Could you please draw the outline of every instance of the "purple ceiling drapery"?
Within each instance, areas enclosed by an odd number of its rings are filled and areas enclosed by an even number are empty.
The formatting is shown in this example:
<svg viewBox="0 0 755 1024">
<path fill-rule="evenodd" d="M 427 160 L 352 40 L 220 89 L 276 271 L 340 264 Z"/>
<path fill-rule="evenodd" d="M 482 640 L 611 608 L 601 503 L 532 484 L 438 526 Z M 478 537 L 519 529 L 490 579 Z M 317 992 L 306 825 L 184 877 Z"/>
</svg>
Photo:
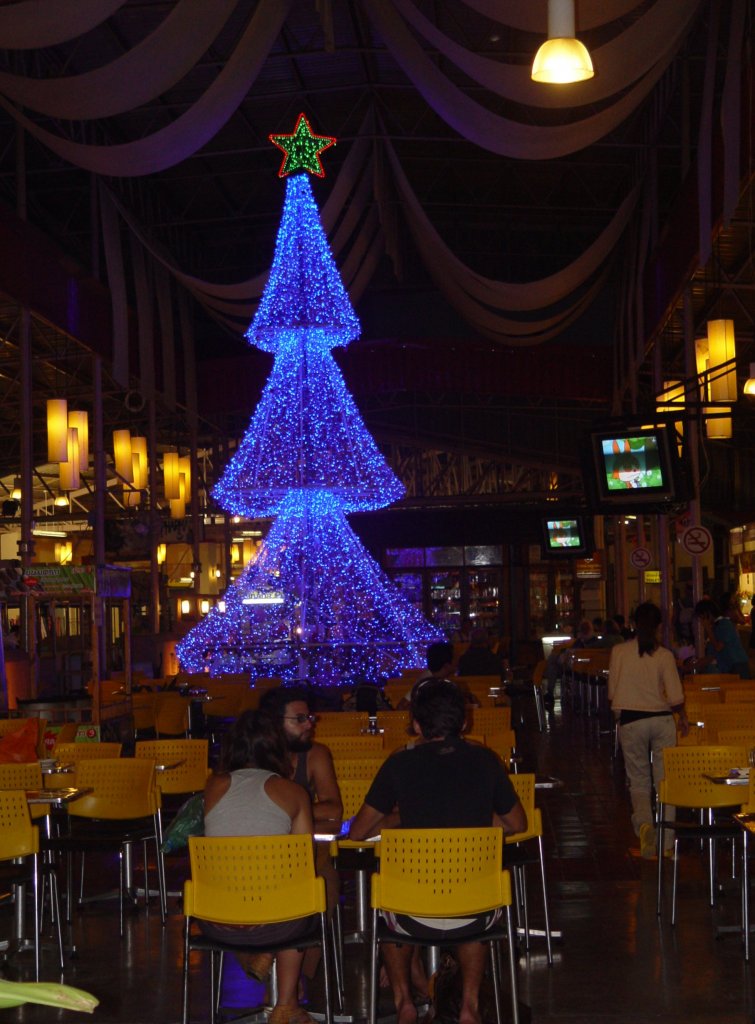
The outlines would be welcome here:
<svg viewBox="0 0 755 1024">
<path fill-rule="evenodd" d="M 26 77 L 0 72 L 0 91 L 15 102 L 49 116 L 74 120 L 98 118 L 122 113 L 147 102 L 166 91 L 190 71 L 205 52 L 237 4 L 237 0 L 180 0 L 154 31 L 120 57 L 97 69 L 75 76 L 45 79 Z"/>
<path fill-rule="evenodd" d="M 57 154 L 77 166 L 106 176 L 127 177 L 154 173 L 177 164 L 202 148 L 228 120 L 245 97 L 270 51 L 292 6 L 293 0 L 261 0 L 234 51 L 215 81 L 195 104 L 171 124 L 146 137 L 129 143 L 100 146 L 77 143 L 41 128 L 19 112 L 12 104 L 0 96 L 0 102 L 32 135 Z"/>
<path fill-rule="evenodd" d="M 0 8 L 0 46 L 9 49 L 30 49 L 57 45 L 79 36 L 105 21 L 108 17 L 125 4 L 125 0 L 26 0 L 20 3 Z"/>
</svg>

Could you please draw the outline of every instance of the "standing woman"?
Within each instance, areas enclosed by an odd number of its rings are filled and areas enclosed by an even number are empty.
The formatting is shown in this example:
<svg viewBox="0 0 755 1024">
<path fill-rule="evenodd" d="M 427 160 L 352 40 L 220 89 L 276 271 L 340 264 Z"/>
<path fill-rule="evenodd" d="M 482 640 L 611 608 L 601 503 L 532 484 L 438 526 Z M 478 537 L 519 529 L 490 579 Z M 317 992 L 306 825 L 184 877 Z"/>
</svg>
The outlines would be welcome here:
<svg viewBox="0 0 755 1024">
<path fill-rule="evenodd" d="M 652 809 L 652 790 L 664 776 L 663 748 L 676 745 L 676 727 L 672 713 L 678 713 L 681 734 L 685 737 L 690 729 L 684 706 L 684 694 L 673 654 L 659 645 L 658 632 L 662 619 L 660 609 L 650 601 L 638 606 L 635 614 L 636 638 L 612 647 L 609 666 L 608 695 L 618 724 L 620 741 L 630 788 L 633 827 L 640 840 L 641 856 L 650 860 L 656 853 L 656 834 Z"/>
<path fill-rule="evenodd" d="M 263 712 L 247 711 L 241 715 L 230 730 L 218 770 L 209 777 L 205 789 L 205 835 L 210 836 L 258 836 L 314 833 L 310 797 L 303 787 L 289 780 L 290 761 L 281 724 Z M 304 951 L 292 948 L 277 952 L 278 1001 L 267 1021 L 271 1024 L 312 1024 L 312 1019 L 298 1004 L 298 989 Z M 276 943 L 295 939 L 309 930 L 309 919 L 304 918 L 270 925 L 238 926 L 201 921 L 202 930 L 212 938 L 241 945 L 252 944 L 265 951 L 265 941 Z M 273 962 L 273 955 L 267 952 L 236 954 L 245 971 L 260 980 L 266 980 Z"/>
</svg>

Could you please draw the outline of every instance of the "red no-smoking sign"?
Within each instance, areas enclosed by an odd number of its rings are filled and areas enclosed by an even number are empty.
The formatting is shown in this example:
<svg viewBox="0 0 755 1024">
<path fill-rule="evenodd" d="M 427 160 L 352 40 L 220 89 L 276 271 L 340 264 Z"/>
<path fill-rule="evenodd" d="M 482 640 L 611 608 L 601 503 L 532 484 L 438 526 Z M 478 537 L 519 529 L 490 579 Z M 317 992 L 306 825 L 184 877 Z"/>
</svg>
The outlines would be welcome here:
<svg viewBox="0 0 755 1024">
<path fill-rule="evenodd" d="M 689 554 L 698 556 L 703 554 L 711 547 L 712 541 L 712 536 L 709 530 L 703 526 L 695 525 L 686 528 L 681 537 L 681 545 Z"/>
</svg>

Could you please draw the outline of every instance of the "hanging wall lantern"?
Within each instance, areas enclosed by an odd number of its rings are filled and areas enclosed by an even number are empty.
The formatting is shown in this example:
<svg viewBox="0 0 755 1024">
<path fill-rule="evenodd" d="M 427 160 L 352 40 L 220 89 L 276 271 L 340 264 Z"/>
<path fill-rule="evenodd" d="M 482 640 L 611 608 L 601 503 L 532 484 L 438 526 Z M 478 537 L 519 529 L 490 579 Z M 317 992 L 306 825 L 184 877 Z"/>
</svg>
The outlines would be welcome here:
<svg viewBox="0 0 755 1024">
<path fill-rule="evenodd" d="M 47 400 L 47 422 L 48 462 L 64 462 L 67 457 L 68 412 L 66 399 L 55 398 Z"/>
</svg>

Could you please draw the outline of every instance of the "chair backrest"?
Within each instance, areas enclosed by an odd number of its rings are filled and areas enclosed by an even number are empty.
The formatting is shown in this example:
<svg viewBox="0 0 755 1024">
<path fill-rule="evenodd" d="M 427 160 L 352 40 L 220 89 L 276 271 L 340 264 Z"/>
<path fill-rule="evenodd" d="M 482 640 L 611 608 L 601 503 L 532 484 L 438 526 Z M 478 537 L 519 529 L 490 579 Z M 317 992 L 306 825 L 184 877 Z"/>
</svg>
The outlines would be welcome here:
<svg viewBox="0 0 755 1024">
<path fill-rule="evenodd" d="M 729 684 L 721 688 L 721 692 L 724 703 L 728 704 L 737 703 L 751 703 L 755 702 L 755 684 L 752 682 L 740 685 Z"/>
<path fill-rule="evenodd" d="M 372 907 L 431 918 L 455 917 L 479 913 L 512 903 L 509 874 L 502 869 L 502 829 L 490 827 L 475 829 L 397 829 L 382 831 L 379 847 L 380 873 L 372 876 Z"/>
<path fill-rule="evenodd" d="M 155 709 L 157 696 L 155 692 L 148 691 L 141 692 L 132 694 L 132 714 L 135 731 L 153 729 L 155 725 Z"/>
<path fill-rule="evenodd" d="M 95 742 L 67 743 L 57 744 L 55 750 L 56 758 L 60 761 L 71 761 L 75 763 L 85 760 L 101 759 L 105 758 L 110 759 L 120 757 L 122 750 L 122 743 L 109 742 Z"/>
<path fill-rule="evenodd" d="M 369 729 L 369 713 L 365 711 L 335 711 L 333 712 L 322 712 L 317 714 L 316 733 L 318 740 L 324 741 L 322 737 L 341 736 L 358 736 L 365 730 Z"/>
<path fill-rule="evenodd" d="M 481 734 L 490 734 L 508 731 L 511 727 L 511 707 L 481 708 L 472 707 L 467 709 L 467 719 L 470 732 Z"/>
<path fill-rule="evenodd" d="M 43 778 L 40 763 L 37 761 L 24 763 L 0 763 L 0 790 L 41 790 L 43 786 Z M 50 804 L 36 804 L 29 807 L 32 820 L 43 817 L 50 812 Z"/>
<path fill-rule="evenodd" d="M 361 758 L 338 759 L 334 761 L 336 775 L 339 785 L 345 779 L 366 779 L 370 781 L 373 779 L 384 762 L 384 758 L 361 757 Z"/>
<path fill-rule="evenodd" d="M 343 808 L 343 818 L 346 819 L 352 818 L 359 810 L 364 802 L 365 797 L 372 782 L 371 778 L 363 778 L 361 779 L 339 779 L 339 788 L 341 796 Z"/>
<path fill-rule="evenodd" d="M 408 730 L 411 723 L 411 719 L 408 710 L 403 710 L 397 711 L 380 711 L 377 715 L 377 728 L 382 731 L 384 735 L 390 734 L 393 736 L 398 735 L 408 735 Z"/>
<path fill-rule="evenodd" d="M 5 860 L 39 853 L 39 836 L 37 827 L 32 824 L 24 789 L 16 790 L 0 790 L 0 860 Z"/>
<path fill-rule="evenodd" d="M 729 704 L 715 705 L 699 708 L 700 720 L 704 722 L 704 736 L 706 745 L 717 744 L 719 731 L 734 728 L 755 728 L 755 704 L 749 703 L 744 703 L 739 705 Z"/>
<path fill-rule="evenodd" d="M 226 924 L 254 925 L 295 919 L 326 911 L 324 880 L 315 875 L 313 844 L 310 834 L 255 837 L 189 837 L 189 849 L 191 878 L 184 884 L 184 913 L 188 916 Z"/>
<path fill-rule="evenodd" d="M 208 760 L 209 741 L 205 739 L 165 739 L 157 740 L 138 741 L 135 746 L 135 757 L 151 760 L 156 764 L 176 764 L 176 768 L 156 773 L 155 777 L 157 786 L 163 794 L 193 793 L 203 790 L 209 773 Z"/>
<path fill-rule="evenodd" d="M 190 697 L 186 697 L 174 691 L 162 691 L 156 695 L 155 712 L 155 729 L 157 737 L 166 736 L 188 736 L 189 718 Z"/>
<path fill-rule="evenodd" d="M 748 751 L 755 747 L 755 727 L 751 728 L 723 730 L 719 730 L 718 737 L 720 745 L 729 746 L 745 747 Z"/>
<path fill-rule="evenodd" d="M 383 737 L 379 735 L 366 735 L 362 736 L 328 736 L 319 739 L 331 750 L 334 760 L 361 758 L 381 758 L 383 754 Z"/>
<path fill-rule="evenodd" d="M 235 718 L 241 713 L 242 705 L 245 697 L 247 686 L 241 683 L 225 682 L 210 679 L 205 683 L 208 694 L 212 699 L 202 706 L 205 717 L 228 718 Z"/>
<path fill-rule="evenodd" d="M 710 781 L 706 776 L 723 777 L 733 768 L 747 765 L 747 750 L 743 746 L 686 746 L 665 748 L 663 754 L 665 778 L 659 783 L 659 797 L 662 802 L 679 807 L 702 808 L 729 807 L 741 802 L 742 794 L 735 793 L 732 787 Z"/>
<path fill-rule="evenodd" d="M 159 807 L 159 795 L 155 785 L 154 762 L 150 759 L 114 758 L 82 761 L 77 767 L 77 787 L 92 787 L 93 792 L 69 804 L 67 809 L 70 816 L 114 820 L 126 820 L 149 817 L 155 814 Z"/>
</svg>

